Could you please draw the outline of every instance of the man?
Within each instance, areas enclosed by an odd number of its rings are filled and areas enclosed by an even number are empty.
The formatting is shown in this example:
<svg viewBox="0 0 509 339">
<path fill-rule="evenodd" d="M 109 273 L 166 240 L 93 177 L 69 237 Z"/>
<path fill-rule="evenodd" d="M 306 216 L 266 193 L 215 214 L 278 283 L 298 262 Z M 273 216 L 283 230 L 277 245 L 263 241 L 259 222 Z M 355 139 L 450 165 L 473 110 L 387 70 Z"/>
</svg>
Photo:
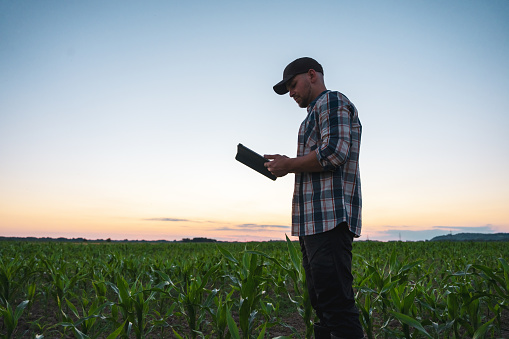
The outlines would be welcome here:
<svg viewBox="0 0 509 339">
<path fill-rule="evenodd" d="M 304 57 L 291 62 L 284 70 L 282 80 L 272 88 L 279 96 L 288 93 L 301 108 L 307 108 L 307 116 L 300 126 L 298 138 L 298 150 L 296 159 L 280 155 L 264 155 L 270 161 L 265 164 L 269 171 L 280 178 L 289 173 L 295 173 L 295 183 L 292 207 L 292 235 L 299 236 L 308 290 L 312 305 L 316 312 L 320 322 L 314 325 L 315 338 L 364 338 L 352 287 L 353 277 L 351 273 L 353 238 L 361 235 L 361 187 L 359 169 L 359 154 L 361 134 L 361 126 L 356 108 L 348 98 L 340 93 L 327 90 L 324 83 L 323 68 L 315 59 Z"/>
</svg>

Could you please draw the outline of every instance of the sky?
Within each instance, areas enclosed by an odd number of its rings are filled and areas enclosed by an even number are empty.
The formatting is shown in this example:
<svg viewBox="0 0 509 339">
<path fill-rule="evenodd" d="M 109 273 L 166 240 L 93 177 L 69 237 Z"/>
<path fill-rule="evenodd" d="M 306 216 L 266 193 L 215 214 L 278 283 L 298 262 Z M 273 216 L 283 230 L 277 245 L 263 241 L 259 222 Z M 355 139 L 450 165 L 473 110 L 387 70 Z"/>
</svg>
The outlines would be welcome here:
<svg viewBox="0 0 509 339">
<path fill-rule="evenodd" d="M 360 240 L 427 240 L 438 235 L 472 232 L 493 233 L 509 231 L 509 0 L 474 1 L 249 1 L 0 1 L 0 236 L 70 237 L 91 239 L 170 240 L 199 237 L 230 241 L 281 240 L 290 235 L 293 174 L 271 181 L 233 159 L 239 142 L 261 154 L 296 155 L 298 129 L 307 114 L 287 95 L 277 96 L 271 87 L 281 80 L 284 67 L 294 59 L 310 55 L 323 65 L 327 89 L 342 91 L 356 105 L 363 128 L 360 161 L 363 201 L 363 228 Z"/>
</svg>

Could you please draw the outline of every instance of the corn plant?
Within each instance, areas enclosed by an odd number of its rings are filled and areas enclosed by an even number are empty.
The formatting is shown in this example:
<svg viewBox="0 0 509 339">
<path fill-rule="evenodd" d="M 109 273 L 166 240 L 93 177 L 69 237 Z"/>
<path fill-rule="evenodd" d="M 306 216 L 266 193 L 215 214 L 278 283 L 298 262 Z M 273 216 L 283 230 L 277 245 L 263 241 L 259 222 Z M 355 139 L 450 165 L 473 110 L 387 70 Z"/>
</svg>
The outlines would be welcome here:
<svg viewBox="0 0 509 339">
<path fill-rule="evenodd" d="M 240 334 L 239 330 L 231 314 L 231 310 L 229 307 L 226 314 L 227 320 L 230 336 L 233 339 L 240 339 L 242 338 Z M 256 339 L 263 339 L 265 335 L 266 328 L 266 324 L 264 324 L 260 332 L 257 336 Z"/>
<path fill-rule="evenodd" d="M 65 305 L 64 297 L 65 299 L 71 290 L 76 286 L 78 282 L 86 276 L 86 273 L 70 274 L 67 270 L 69 263 L 64 260 L 55 261 L 46 259 L 43 259 L 43 263 L 47 271 L 45 272 L 51 287 L 51 293 L 59 309 L 60 319 L 64 320 L 62 316 L 66 313 L 64 309 Z"/>
<path fill-rule="evenodd" d="M 253 253 L 244 252 L 241 261 L 237 260 L 228 250 L 218 245 L 219 250 L 222 252 L 226 259 L 230 261 L 236 267 L 229 276 L 233 289 L 240 294 L 238 305 L 240 327 L 243 334 L 243 338 L 250 338 L 255 327 L 257 326 L 256 319 L 258 312 L 258 307 L 265 293 L 264 289 L 266 282 L 263 278 L 263 272 L 264 264 L 262 259 L 257 254 Z"/>
<path fill-rule="evenodd" d="M 4 325 L 6 328 L 6 334 L 2 337 L 8 339 L 12 338 L 23 312 L 30 301 L 26 300 L 20 303 L 14 310 L 7 301 L 5 307 L 0 305 L 0 313 L 3 319 Z"/>
<path fill-rule="evenodd" d="M 226 332 L 228 324 L 227 315 L 230 312 L 232 304 L 231 298 L 234 291 L 232 290 L 223 300 L 223 296 L 217 293 L 214 294 L 214 307 L 210 306 L 207 309 L 212 318 L 213 334 L 215 334 L 215 337 L 219 339 L 230 339 L 232 335 L 230 331 Z"/>
<path fill-rule="evenodd" d="M 106 318 L 102 313 L 104 309 L 113 305 L 113 302 L 106 302 L 101 305 L 99 299 L 95 299 L 91 302 L 86 295 L 85 295 L 80 298 L 80 312 L 78 309 L 70 300 L 66 299 L 66 303 L 72 314 L 76 320 L 74 322 L 71 317 L 64 313 L 63 316 L 64 322 L 62 322 L 60 326 L 72 328 L 77 338 L 96 338 L 106 330 L 107 330 L 109 324 L 104 321 L 103 322 L 102 326 L 98 326 L 97 320 L 105 320 Z"/>
<path fill-rule="evenodd" d="M 152 300 L 154 300 L 156 292 L 151 290 L 151 286 L 149 285 L 144 286 L 142 282 L 138 279 L 130 286 L 123 276 L 118 276 L 116 286 L 112 283 L 107 283 L 118 297 L 118 303 L 112 307 L 113 320 L 120 309 L 121 317 L 121 322 L 125 322 L 128 326 L 124 328 L 123 335 L 128 336 L 133 328 L 137 339 L 144 338 L 147 333 L 150 332 L 147 328 L 147 316 L 149 312 L 149 305 Z M 118 321 L 115 325 L 119 325 Z"/>
<path fill-rule="evenodd" d="M 316 316 L 309 303 L 300 253 L 297 246 L 287 238 L 285 242 L 202 244 L 167 243 L 163 244 L 125 243 L 81 244 L 14 242 L 0 242 L 0 338 L 142 338 L 147 337 L 206 338 L 253 338 L 272 337 L 277 330 L 295 338 L 312 337 L 312 324 Z M 367 338 L 506 338 L 504 319 L 509 309 L 509 247 L 506 243 L 354 242 L 352 266 L 357 305 L 360 311 L 360 319 Z M 304 320 L 293 327 L 282 318 Z"/>
<path fill-rule="evenodd" d="M 216 264 L 207 271 L 203 277 L 197 276 L 191 276 L 181 285 L 180 292 L 178 297 L 179 305 L 183 314 L 186 316 L 191 333 L 192 338 L 196 338 L 197 334 L 201 334 L 202 328 L 201 328 L 207 309 L 209 308 L 217 291 L 209 291 L 206 287 L 209 282 L 210 277 L 217 271 L 219 264 Z M 210 293 L 209 297 L 205 300 L 205 294 Z"/>
<path fill-rule="evenodd" d="M 0 305 L 6 305 L 7 302 L 13 302 L 19 289 L 23 287 L 33 273 L 31 269 L 34 259 L 26 260 L 20 253 L 15 253 L 14 256 L 10 258 L 6 257 L 0 257 Z"/>
<path fill-rule="evenodd" d="M 295 300 L 290 295 L 290 299 L 298 306 L 298 311 L 304 322 L 306 329 L 305 337 L 310 339 L 313 332 L 313 328 L 314 318 L 311 304 L 311 300 L 306 285 L 306 277 L 304 269 L 302 265 L 302 257 L 288 237 L 286 235 L 286 243 L 291 262 L 291 265 L 287 271 L 293 282 L 293 287 L 295 291 Z"/>
</svg>

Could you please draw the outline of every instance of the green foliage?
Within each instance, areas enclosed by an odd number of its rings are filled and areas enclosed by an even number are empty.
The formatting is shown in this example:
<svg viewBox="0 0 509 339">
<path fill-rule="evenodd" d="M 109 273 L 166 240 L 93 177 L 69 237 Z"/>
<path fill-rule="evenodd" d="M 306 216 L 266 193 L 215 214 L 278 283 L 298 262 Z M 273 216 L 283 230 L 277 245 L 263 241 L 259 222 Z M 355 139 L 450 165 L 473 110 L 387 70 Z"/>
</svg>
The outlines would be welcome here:
<svg viewBox="0 0 509 339">
<path fill-rule="evenodd" d="M 7 338 L 11 338 L 18 324 L 18 322 L 24 310 L 30 301 L 26 300 L 20 303 L 14 310 L 7 301 L 5 307 L 0 306 L 0 313 L 2 317 L 3 322 L 6 329 L 6 333 L 1 337 Z"/>
<path fill-rule="evenodd" d="M 131 243 L 54 243 L 0 242 L 0 338 L 45 337 L 103 338 L 135 338 L 158 337 L 191 338 L 270 338 L 274 327 L 291 329 L 293 338 L 311 338 L 315 316 L 309 301 L 298 245 L 287 238 L 287 242 L 255 243 L 177 243 L 155 244 Z M 388 242 L 355 242 L 353 263 L 354 287 L 362 325 L 367 338 L 502 338 L 503 312 L 509 312 L 509 266 L 507 262 L 509 247 L 506 243 Z M 290 315 L 300 318 L 303 330 L 299 331 L 282 320 Z M 48 313 L 58 318 L 44 315 L 32 316 L 32 310 L 48 309 Z"/>
</svg>

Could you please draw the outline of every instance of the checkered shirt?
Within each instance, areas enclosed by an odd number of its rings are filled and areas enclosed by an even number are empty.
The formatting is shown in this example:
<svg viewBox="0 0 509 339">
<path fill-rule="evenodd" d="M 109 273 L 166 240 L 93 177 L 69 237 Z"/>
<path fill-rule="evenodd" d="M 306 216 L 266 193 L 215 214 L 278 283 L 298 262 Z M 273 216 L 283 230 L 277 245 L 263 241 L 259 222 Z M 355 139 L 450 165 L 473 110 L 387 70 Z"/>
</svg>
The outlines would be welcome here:
<svg viewBox="0 0 509 339">
<path fill-rule="evenodd" d="M 315 151 L 318 160 L 323 168 L 323 172 L 308 172 L 296 173 L 292 209 L 292 235 L 297 236 L 311 235 L 331 230 L 342 222 L 347 222 L 351 231 L 358 237 L 361 233 L 361 208 L 362 204 L 359 165 L 359 156 L 362 126 L 359 120 L 357 110 L 351 101 L 341 93 L 332 91 L 324 91 L 307 107 L 308 115 L 301 125 L 299 131 L 297 156 L 303 156 Z"/>
</svg>

